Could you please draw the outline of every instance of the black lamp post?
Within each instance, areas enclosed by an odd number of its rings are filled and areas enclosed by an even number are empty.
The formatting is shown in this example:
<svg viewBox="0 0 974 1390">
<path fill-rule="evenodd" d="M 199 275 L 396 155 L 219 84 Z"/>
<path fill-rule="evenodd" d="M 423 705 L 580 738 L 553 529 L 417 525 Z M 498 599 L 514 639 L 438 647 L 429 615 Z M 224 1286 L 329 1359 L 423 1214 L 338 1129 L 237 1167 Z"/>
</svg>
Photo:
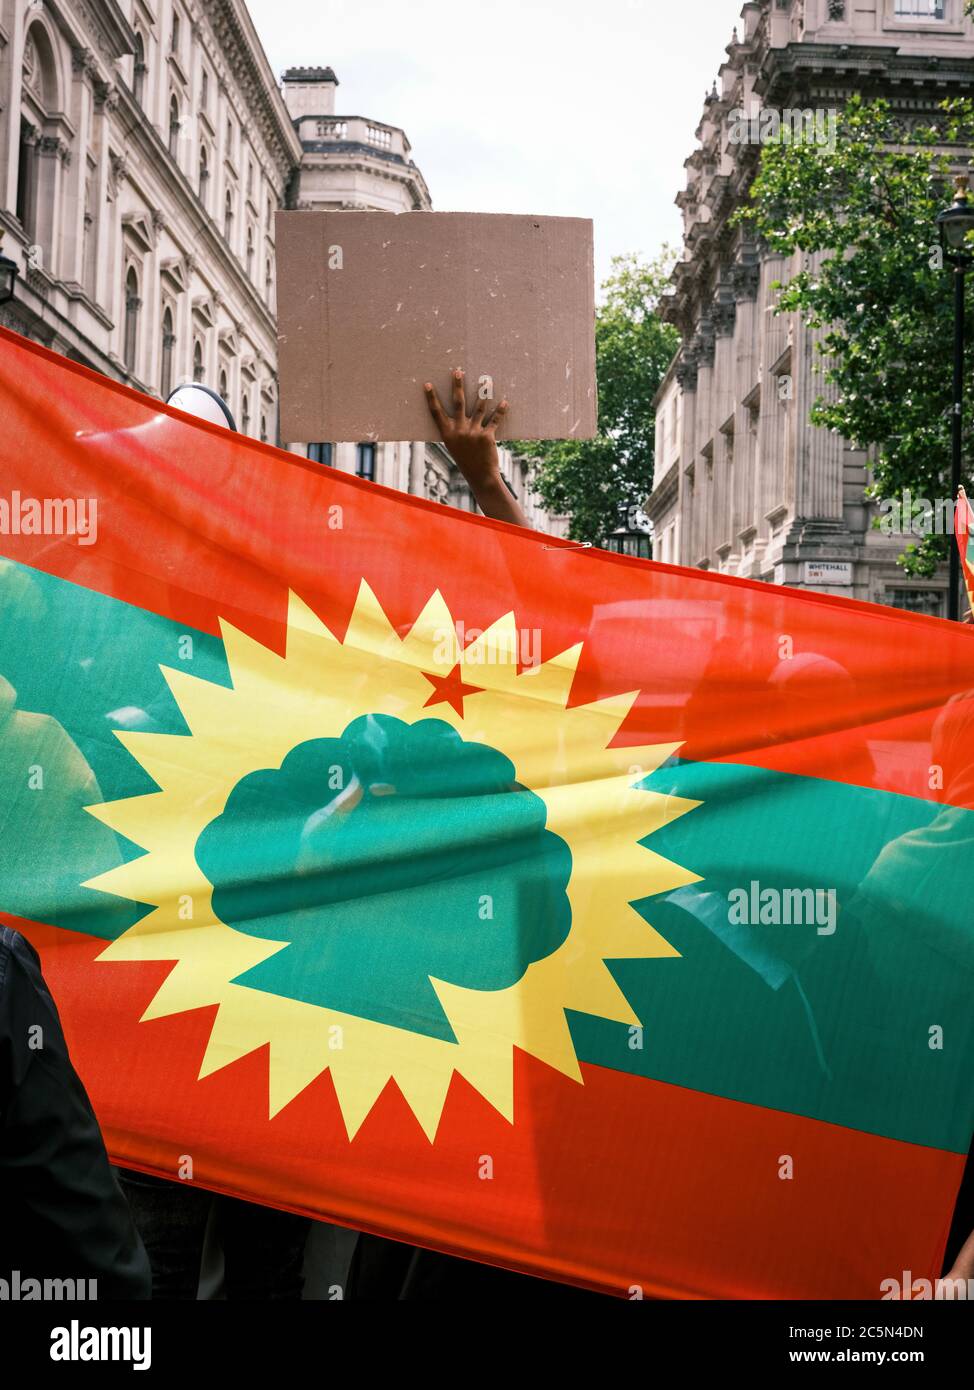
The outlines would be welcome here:
<svg viewBox="0 0 974 1390">
<path fill-rule="evenodd" d="M 0 304 L 6 303 L 13 299 L 16 280 L 19 272 L 19 267 L 15 261 L 0 252 Z M 0 233 L 0 243 L 2 243 L 2 233 Z"/>
<path fill-rule="evenodd" d="M 974 230 L 974 207 L 970 200 L 968 175 L 962 174 L 955 179 L 955 196 L 952 205 L 937 216 L 937 223 L 945 261 L 953 268 L 955 292 L 955 314 L 952 422 L 951 498 L 955 504 L 961 483 L 963 403 L 963 382 L 965 335 L 965 278 L 972 261 L 972 254 L 967 248 L 968 233 Z M 951 544 L 949 558 L 948 619 L 959 619 L 960 558 L 956 544 Z"/>
<path fill-rule="evenodd" d="M 648 529 L 639 523 L 639 507 L 621 504 L 619 508 L 620 525 L 607 537 L 606 548 L 616 553 L 647 559 L 651 558 L 651 538 Z"/>
</svg>

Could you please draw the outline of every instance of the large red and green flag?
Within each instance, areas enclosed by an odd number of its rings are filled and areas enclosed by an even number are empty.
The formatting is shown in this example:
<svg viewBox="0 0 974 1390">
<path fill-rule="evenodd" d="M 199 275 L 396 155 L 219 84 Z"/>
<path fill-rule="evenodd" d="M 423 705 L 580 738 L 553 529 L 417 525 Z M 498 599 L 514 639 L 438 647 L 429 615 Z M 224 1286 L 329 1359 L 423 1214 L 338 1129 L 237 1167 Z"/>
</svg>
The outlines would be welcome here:
<svg viewBox="0 0 974 1390">
<path fill-rule="evenodd" d="M 396 1238 L 627 1297 L 870 1298 L 938 1270 L 974 1124 L 974 642 L 968 630 L 918 615 L 585 549 L 400 494 L 210 427 L 5 333 L 0 341 L 0 912 L 37 945 L 81 1073 L 117 1162 Z"/>
</svg>

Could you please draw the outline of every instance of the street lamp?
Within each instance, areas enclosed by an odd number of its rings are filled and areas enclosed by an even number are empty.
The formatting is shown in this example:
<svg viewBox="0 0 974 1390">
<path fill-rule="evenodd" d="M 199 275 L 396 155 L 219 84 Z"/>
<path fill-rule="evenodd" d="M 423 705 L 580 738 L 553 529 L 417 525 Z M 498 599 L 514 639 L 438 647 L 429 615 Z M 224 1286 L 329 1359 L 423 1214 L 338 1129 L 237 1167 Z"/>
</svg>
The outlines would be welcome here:
<svg viewBox="0 0 974 1390">
<path fill-rule="evenodd" d="M 965 335 L 965 277 L 972 260 L 971 252 L 967 249 L 968 235 L 974 228 L 974 208 L 970 200 L 968 174 L 961 174 L 955 178 L 955 194 L 953 204 L 938 215 L 937 224 L 945 261 L 953 267 L 955 292 L 954 366 L 953 375 L 951 496 L 955 503 L 961 483 L 963 378 Z M 949 556 L 948 618 L 957 621 L 959 614 L 960 558 L 956 544 L 951 544 Z"/>
<path fill-rule="evenodd" d="M 0 305 L 13 300 L 16 280 L 19 272 L 18 264 L 0 252 Z M 2 244 L 2 232 L 0 232 L 0 244 Z"/>
<path fill-rule="evenodd" d="M 647 527 L 640 523 L 639 508 L 621 503 L 619 509 L 620 525 L 607 537 L 606 548 L 613 552 L 647 559 L 651 558 L 651 538 Z"/>
</svg>

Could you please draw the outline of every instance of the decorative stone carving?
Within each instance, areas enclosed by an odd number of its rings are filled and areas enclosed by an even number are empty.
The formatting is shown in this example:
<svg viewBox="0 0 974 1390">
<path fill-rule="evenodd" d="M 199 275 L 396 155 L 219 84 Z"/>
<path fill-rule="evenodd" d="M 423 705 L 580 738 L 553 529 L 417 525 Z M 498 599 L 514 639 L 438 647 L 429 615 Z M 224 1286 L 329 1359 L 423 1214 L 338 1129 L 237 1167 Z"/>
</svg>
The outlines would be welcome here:
<svg viewBox="0 0 974 1390">
<path fill-rule="evenodd" d="M 719 337 L 733 333 L 736 319 L 736 302 L 729 272 L 726 268 L 721 271 L 721 275 L 710 316 L 715 335 Z"/>
<path fill-rule="evenodd" d="M 756 298 L 760 280 L 760 265 L 755 261 L 742 261 L 734 265 L 731 272 L 731 280 L 734 296 L 737 303 L 747 300 L 752 300 Z"/>
<path fill-rule="evenodd" d="M 37 149 L 41 155 L 60 158 L 65 165 L 70 164 L 71 152 L 65 141 L 58 136 L 42 135 L 36 142 Z"/>
<path fill-rule="evenodd" d="M 697 335 L 694 341 L 694 345 L 697 363 L 703 367 L 712 367 L 715 359 L 715 337 L 713 320 L 709 314 L 701 318 Z"/>
<path fill-rule="evenodd" d="M 697 390 L 698 374 L 698 366 L 691 356 L 685 353 L 675 369 L 675 375 L 681 389 L 688 392 Z"/>
<path fill-rule="evenodd" d="M 76 74 L 85 75 L 96 80 L 99 76 L 99 65 L 95 53 L 89 48 L 85 46 L 73 46 L 72 51 L 72 69 Z"/>
<path fill-rule="evenodd" d="M 118 108 L 119 101 L 119 92 L 113 83 L 97 79 L 94 84 L 94 97 L 96 109 L 111 112 Z"/>
<path fill-rule="evenodd" d="M 25 42 L 22 64 L 22 78 L 24 85 L 34 91 L 39 73 L 36 45 L 32 34 L 28 32 Z"/>
<path fill-rule="evenodd" d="M 127 176 L 127 157 L 112 151 L 109 156 L 109 172 L 107 194 L 110 201 L 114 201 L 117 196 L 119 187 L 125 180 Z"/>
<path fill-rule="evenodd" d="M 449 500 L 449 479 L 440 472 L 428 459 L 425 466 L 424 490 L 427 499 L 446 504 Z"/>
</svg>

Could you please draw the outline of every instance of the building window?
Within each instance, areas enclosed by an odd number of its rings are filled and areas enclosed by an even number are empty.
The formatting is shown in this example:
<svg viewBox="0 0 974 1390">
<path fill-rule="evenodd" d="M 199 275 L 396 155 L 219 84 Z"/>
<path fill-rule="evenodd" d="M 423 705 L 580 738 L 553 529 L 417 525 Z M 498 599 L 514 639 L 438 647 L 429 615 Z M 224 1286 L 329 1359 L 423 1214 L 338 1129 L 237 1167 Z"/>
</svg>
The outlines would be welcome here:
<svg viewBox="0 0 974 1390">
<path fill-rule="evenodd" d="M 85 180 L 83 223 L 82 270 L 84 287 L 88 294 L 94 295 L 96 282 L 97 254 L 97 244 L 94 209 L 95 204 L 93 194 L 94 172 L 90 167 Z"/>
<path fill-rule="evenodd" d="M 200 108 L 204 113 L 208 111 L 208 102 L 209 78 L 207 69 L 204 67 L 201 72 Z"/>
<path fill-rule="evenodd" d="M 145 58 L 145 44 L 142 34 L 137 32 L 135 41 L 133 75 L 133 94 L 136 102 L 141 106 L 143 102 L 147 66 Z"/>
<path fill-rule="evenodd" d="M 163 316 L 161 354 L 160 390 L 163 400 L 167 399 L 172 390 L 173 366 L 173 351 L 175 340 L 172 311 L 167 306 Z"/>
<path fill-rule="evenodd" d="M 247 170 L 246 189 L 248 197 L 252 197 L 253 193 L 254 177 L 254 170 L 252 161 L 248 161 Z"/>
<path fill-rule="evenodd" d="M 265 261 L 265 300 L 269 308 L 272 307 L 273 283 L 273 270 L 270 258 Z"/>
<path fill-rule="evenodd" d="M 193 363 L 193 381 L 199 383 L 203 381 L 204 372 L 203 351 L 202 345 L 199 339 L 194 342 Z"/>
<path fill-rule="evenodd" d="M 245 391 L 242 397 L 241 410 L 241 432 L 245 435 L 249 435 L 251 422 L 250 419 L 250 407 L 248 395 Z"/>
<path fill-rule="evenodd" d="M 261 414 L 260 421 L 260 438 L 261 442 L 266 442 L 268 441 L 266 417 Z"/>
<path fill-rule="evenodd" d="M 253 279 L 255 249 L 253 228 L 248 226 L 247 233 L 246 256 L 246 272 L 249 279 Z"/>
<path fill-rule="evenodd" d="M 223 400 L 229 405 L 228 375 L 225 368 L 221 368 L 218 381 L 218 393 Z"/>
<path fill-rule="evenodd" d="M 138 277 L 134 266 L 130 266 L 125 279 L 125 305 L 123 357 L 128 373 L 135 374 L 138 348 L 138 327 L 141 302 L 139 291 Z"/>
<path fill-rule="evenodd" d="M 170 52 L 178 56 L 180 45 L 180 18 L 178 13 L 174 8 L 170 41 Z"/>
<path fill-rule="evenodd" d="M 232 160 L 233 142 L 233 129 L 232 118 L 228 116 L 226 124 L 226 157 Z"/>
<path fill-rule="evenodd" d="M 309 460 L 327 466 L 333 466 L 333 444 L 329 442 L 319 442 L 317 443 L 309 443 L 307 447 L 307 456 Z"/>
<path fill-rule="evenodd" d="M 942 21 L 945 17 L 945 0 L 895 0 L 894 7 L 894 17 L 898 20 Z"/>
<path fill-rule="evenodd" d="M 20 123 L 20 133 L 17 188 L 16 193 L 16 215 L 28 237 L 33 238 L 35 221 L 34 217 L 36 177 L 36 129 L 27 121 L 22 119 Z"/>
<path fill-rule="evenodd" d="M 168 147 L 170 155 L 175 159 L 177 155 L 180 126 L 179 103 L 174 93 L 171 97 L 169 112 L 169 132 Z"/>
<path fill-rule="evenodd" d="M 375 459 L 376 447 L 374 443 L 359 443 L 357 447 L 357 454 L 356 473 L 359 477 L 374 481 L 375 473 Z"/>
<path fill-rule="evenodd" d="M 205 208 L 207 205 L 207 198 L 209 174 L 207 151 L 205 145 L 201 145 L 199 160 L 198 189 L 198 195 Z"/>
<path fill-rule="evenodd" d="M 924 589 L 909 589 L 897 588 L 886 591 L 885 603 L 899 609 L 939 617 L 944 616 L 944 594 L 936 590 Z"/>
<path fill-rule="evenodd" d="M 224 220 L 224 237 L 228 244 L 230 243 L 232 236 L 234 215 L 232 195 L 228 189 L 225 199 Z"/>
</svg>

